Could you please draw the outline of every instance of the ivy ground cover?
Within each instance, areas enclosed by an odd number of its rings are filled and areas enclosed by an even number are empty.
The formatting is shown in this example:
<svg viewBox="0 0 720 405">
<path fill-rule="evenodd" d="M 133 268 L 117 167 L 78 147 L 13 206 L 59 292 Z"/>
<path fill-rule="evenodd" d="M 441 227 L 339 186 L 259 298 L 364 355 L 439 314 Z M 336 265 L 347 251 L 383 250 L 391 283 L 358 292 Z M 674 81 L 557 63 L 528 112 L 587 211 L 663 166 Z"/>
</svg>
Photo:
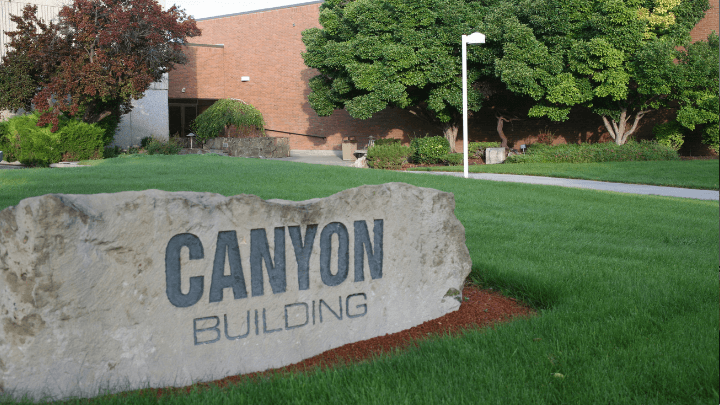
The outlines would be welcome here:
<svg viewBox="0 0 720 405">
<path fill-rule="evenodd" d="M 372 404 L 401 403 L 500 403 L 504 404 L 595 403 L 718 403 L 719 360 L 718 347 L 718 202 L 651 196 L 641 196 L 556 187 L 471 180 L 441 176 L 418 176 L 408 173 L 213 156 L 144 156 L 108 159 L 90 168 L 0 170 L 0 209 L 17 204 L 21 199 L 49 193 L 102 193 L 155 188 L 171 191 L 199 191 L 233 195 L 247 192 L 265 198 L 300 200 L 325 196 L 359 185 L 399 181 L 455 193 L 456 214 L 465 227 L 468 247 L 473 261 L 472 282 L 500 290 L 535 307 L 539 316 L 508 322 L 489 329 L 470 329 L 460 336 L 437 336 L 404 351 L 377 357 L 371 361 L 302 374 L 272 376 L 249 380 L 234 387 L 203 389 L 161 398 L 134 393 L 66 401 L 70 404 L 176 404 L 349 403 Z"/>
</svg>

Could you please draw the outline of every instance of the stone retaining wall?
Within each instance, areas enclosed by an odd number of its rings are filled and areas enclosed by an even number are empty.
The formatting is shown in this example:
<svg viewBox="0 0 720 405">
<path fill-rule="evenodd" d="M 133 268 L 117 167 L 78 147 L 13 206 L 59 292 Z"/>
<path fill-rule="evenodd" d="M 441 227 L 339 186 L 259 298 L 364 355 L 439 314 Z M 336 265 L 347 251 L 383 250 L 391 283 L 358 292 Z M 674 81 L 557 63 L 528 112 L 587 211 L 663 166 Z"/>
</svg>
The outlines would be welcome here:
<svg viewBox="0 0 720 405">
<path fill-rule="evenodd" d="M 289 138 L 285 137 L 265 137 L 243 138 L 225 138 L 219 137 L 207 140 L 202 148 L 206 150 L 212 149 L 225 151 L 229 156 L 239 157 L 272 158 L 290 157 Z"/>
</svg>

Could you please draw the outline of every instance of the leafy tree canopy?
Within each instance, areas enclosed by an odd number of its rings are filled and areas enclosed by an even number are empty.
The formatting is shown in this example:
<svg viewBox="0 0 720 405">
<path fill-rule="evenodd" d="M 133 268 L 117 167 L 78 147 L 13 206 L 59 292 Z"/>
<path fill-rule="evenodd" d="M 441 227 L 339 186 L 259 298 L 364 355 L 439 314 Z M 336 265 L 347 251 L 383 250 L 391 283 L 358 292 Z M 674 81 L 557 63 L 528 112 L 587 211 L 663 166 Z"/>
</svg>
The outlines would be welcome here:
<svg viewBox="0 0 720 405">
<path fill-rule="evenodd" d="M 675 48 L 689 44 L 689 32 L 703 16 L 709 5 L 706 0 L 517 0 L 509 11 L 516 19 L 510 17 L 511 24 L 520 24 L 530 30 L 533 35 L 516 40 L 505 36 L 503 46 L 505 53 L 496 62 L 496 73 L 511 91 L 530 96 L 536 101 L 528 115 L 537 117 L 546 116 L 554 120 L 566 120 L 572 105 L 585 105 L 601 116 L 607 129 L 617 144 L 623 144 L 635 130 L 639 121 L 648 111 L 665 106 L 669 102 L 678 68 L 674 61 L 677 56 Z M 531 41 L 535 48 L 533 52 L 522 51 L 522 46 Z"/>
<path fill-rule="evenodd" d="M 174 6 L 165 12 L 155 0 L 76 0 L 60 10 L 58 23 L 45 22 L 38 18 L 36 6 L 27 5 L 20 16 L 12 16 L 11 20 L 17 24 L 17 30 L 5 33 L 10 37 L 7 54 L 0 65 L 0 108 L 14 109 L 23 108 L 30 110 L 31 105 L 43 113 L 37 125 L 51 123 L 56 130 L 60 114 L 79 115 L 86 122 L 97 122 L 112 114 L 119 115 L 130 112 L 132 99 L 139 99 L 152 83 L 157 81 L 176 64 L 185 63 L 186 59 L 181 49 L 186 39 L 201 34 L 194 20 Z"/>
<path fill-rule="evenodd" d="M 323 29 L 311 28 L 302 33 L 307 50 L 303 55 L 306 65 L 318 70 L 320 74 L 310 80 L 311 93 L 308 98 L 311 106 L 321 116 L 331 115 L 335 109 L 345 109 L 353 118 L 366 119 L 388 107 L 402 108 L 441 127 L 454 149 L 462 108 L 460 41 L 461 35 L 475 32 L 485 11 L 481 3 L 456 0 L 359 0 L 348 2 L 341 0 L 328 0 L 321 6 L 320 21 Z M 482 56 L 482 49 L 478 46 L 468 48 L 468 64 L 476 69 L 470 69 L 468 80 L 471 84 L 482 74 L 476 68 Z M 468 93 L 470 110 L 477 111 L 482 103 L 478 90 L 471 89 Z"/>
<path fill-rule="evenodd" d="M 718 90 L 720 86 L 720 39 L 716 33 L 711 33 L 706 41 L 699 41 L 678 52 L 679 66 L 675 87 L 679 90 L 674 92 L 672 98 L 678 101 L 680 106 L 676 118 L 679 123 L 690 130 L 694 130 L 697 125 L 704 125 L 703 132 L 703 142 L 718 154 L 718 149 L 720 106 Z"/>
</svg>

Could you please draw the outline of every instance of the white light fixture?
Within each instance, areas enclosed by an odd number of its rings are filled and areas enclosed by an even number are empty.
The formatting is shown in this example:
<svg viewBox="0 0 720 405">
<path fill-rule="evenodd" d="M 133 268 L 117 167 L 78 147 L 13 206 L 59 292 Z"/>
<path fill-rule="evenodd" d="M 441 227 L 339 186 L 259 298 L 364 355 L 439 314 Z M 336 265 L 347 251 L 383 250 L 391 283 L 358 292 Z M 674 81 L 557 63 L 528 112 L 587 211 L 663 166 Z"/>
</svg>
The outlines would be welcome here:
<svg viewBox="0 0 720 405">
<path fill-rule="evenodd" d="M 190 137 L 191 143 L 191 148 L 189 149 L 193 149 L 193 137 L 195 137 L 195 134 L 193 133 L 189 133 L 185 136 Z"/>
<path fill-rule="evenodd" d="M 186 88 L 182 88 L 181 92 L 184 93 L 186 92 Z"/>
<path fill-rule="evenodd" d="M 242 82 L 246 82 L 250 81 L 250 77 L 248 76 L 241 76 L 241 80 Z"/>
<path fill-rule="evenodd" d="M 468 113 L 467 108 L 467 69 L 466 44 L 480 44 L 485 43 L 485 35 L 477 32 L 470 35 L 462 35 L 461 42 L 462 40 L 462 70 L 463 104 L 463 143 L 464 165 L 464 177 L 468 179 L 468 133 L 467 129 L 468 125 L 467 120 Z"/>
</svg>

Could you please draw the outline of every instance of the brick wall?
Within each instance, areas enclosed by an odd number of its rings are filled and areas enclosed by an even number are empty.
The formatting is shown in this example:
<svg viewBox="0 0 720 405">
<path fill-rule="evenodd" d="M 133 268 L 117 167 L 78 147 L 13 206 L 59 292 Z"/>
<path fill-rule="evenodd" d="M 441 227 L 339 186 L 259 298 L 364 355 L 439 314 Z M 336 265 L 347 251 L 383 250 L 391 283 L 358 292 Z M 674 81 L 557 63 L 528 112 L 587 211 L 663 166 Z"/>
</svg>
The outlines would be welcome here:
<svg viewBox="0 0 720 405">
<path fill-rule="evenodd" d="M 720 22 L 718 14 L 718 0 L 709 0 L 710 8 L 706 13 L 705 17 L 697 24 L 691 32 L 691 35 L 693 42 L 700 40 L 706 40 L 709 34 L 714 31 L 720 34 Z"/>
<path fill-rule="evenodd" d="M 197 24 L 203 31 L 202 36 L 190 39 L 197 44 L 223 44 L 223 48 L 187 47 L 190 63 L 178 67 L 170 73 L 169 99 L 206 99 L 237 98 L 253 105 L 264 114 L 267 129 L 298 134 L 318 135 L 324 138 L 311 137 L 268 131 L 269 136 L 289 136 L 291 150 L 340 150 L 343 137 L 354 136 L 359 139 L 361 148 L 369 136 L 399 138 L 408 143 L 411 136 L 430 134 L 441 135 L 441 130 L 426 124 L 403 110 L 387 109 L 366 120 L 353 119 L 343 110 L 337 110 L 330 117 L 318 117 L 307 101 L 309 92 L 308 81 L 318 72 L 305 66 L 301 56 L 304 46 L 301 39 L 301 31 L 313 27 L 318 27 L 319 3 L 314 3 L 216 18 L 202 19 Z M 511 147 L 519 148 L 520 144 L 532 142 L 540 132 L 552 131 L 560 142 L 572 143 L 605 141 L 610 139 L 599 117 L 578 108 L 567 123 L 554 123 L 548 120 L 526 120 L 507 123 L 504 129 Z M 494 115 L 487 109 L 472 116 L 469 123 L 469 141 L 499 141 Z M 673 118 L 666 113 L 656 113 L 645 115 L 636 133 L 636 139 L 649 139 L 653 137 L 652 128 L 656 122 Z M 718 27 L 717 3 L 692 33 L 699 38 L 707 38 L 707 33 Z M 461 133 L 458 138 L 457 149 L 462 147 Z M 241 81 L 244 75 L 251 79 L 245 83 Z"/>
</svg>

